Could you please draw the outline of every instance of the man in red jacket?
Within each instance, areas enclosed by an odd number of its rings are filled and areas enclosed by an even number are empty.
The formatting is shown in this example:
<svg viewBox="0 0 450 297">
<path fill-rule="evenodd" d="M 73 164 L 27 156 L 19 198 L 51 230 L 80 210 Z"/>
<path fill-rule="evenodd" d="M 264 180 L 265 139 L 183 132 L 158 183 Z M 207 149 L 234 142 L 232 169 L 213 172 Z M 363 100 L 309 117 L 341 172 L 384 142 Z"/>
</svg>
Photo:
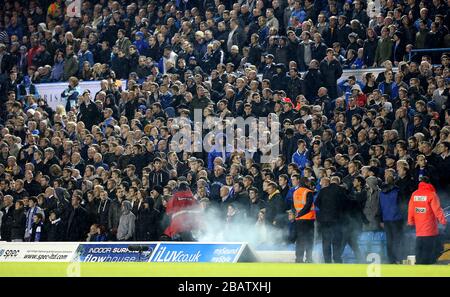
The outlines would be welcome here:
<svg viewBox="0 0 450 297">
<path fill-rule="evenodd" d="M 168 202 L 166 209 L 166 214 L 171 218 L 171 222 L 164 233 L 173 239 L 185 241 L 194 241 L 191 231 L 198 229 L 199 223 L 200 206 L 198 201 L 194 197 L 187 183 L 183 181 L 179 184 L 177 192 L 175 192 L 173 196 Z"/>
<path fill-rule="evenodd" d="M 443 210 L 440 205 L 440 201 L 435 189 L 431 184 L 428 177 L 422 177 L 417 190 L 412 195 L 409 203 L 408 214 L 408 225 L 416 226 L 416 264 L 433 264 L 436 262 L 438 254 L 438 236 L 439 232 L 438 227 L 438 222 L 443 225 L 446 225 L 447 223 Z"/>
</svg>

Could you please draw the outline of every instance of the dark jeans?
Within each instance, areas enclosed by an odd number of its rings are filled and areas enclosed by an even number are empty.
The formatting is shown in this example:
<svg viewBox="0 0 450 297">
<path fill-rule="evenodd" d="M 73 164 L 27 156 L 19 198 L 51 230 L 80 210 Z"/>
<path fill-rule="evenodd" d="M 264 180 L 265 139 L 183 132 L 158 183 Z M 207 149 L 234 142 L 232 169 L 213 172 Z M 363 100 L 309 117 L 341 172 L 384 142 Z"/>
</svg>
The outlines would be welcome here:
<svg viewBox="0 0 450 297">
<path fill-rule="evenodd" d="M 387 222 L 384 222 L 384 229 L 386 233 L 387 255 L 388 255 L 389 263 L 393 264 L 397 263 L 401 263 L 403 256 L 402 248 L 403 238 L 403 221 L 391 221 Z"/>
<path fill-rule="evenodd" d="M 438 236 L 424 236 L 422 237 L 417 237 L 416 240 L 416 264 L 433 264 L 435 263 L 437 259 L 438 241 Z"/>
<path fill-rule="evenodd" d="M 294 223 L 296 223 L 296 263 L 312 263 L 312 256 L 314 237 L 314 220 L 298 220 Z M 303 259 L 306 252 L 306 259 L 304 262 Z"/>
<path fill-rule="evenodd" d="M 342 251 L 341 247 L 342 237 L 342 233 L 341 226 L 337 223 L 323 222 L 325 223 L 320 223 L 320 228 L 322 235 L 322 246 L 325 263 L 332 263 L 332 258 L 334 261 L 334 263 L 342 263 Z"/>
<path fill-rule="evenodd" d="M 341 254 L 342 255 L 347 244 L 348 244 L 354 253 L 357 264 L 363 262 L 358 242 L 358 237 L 361 231 L 361 229 L 353 223 L 345 223 L 342 232 Z"/>
<path fill-rule="evenodd" d="M 329 98 L 333 100 L 337 98 L 338 97 L 338 93 L 337 86 L 325 86 L 328 91 L 328 94 Z"/>
</svg>

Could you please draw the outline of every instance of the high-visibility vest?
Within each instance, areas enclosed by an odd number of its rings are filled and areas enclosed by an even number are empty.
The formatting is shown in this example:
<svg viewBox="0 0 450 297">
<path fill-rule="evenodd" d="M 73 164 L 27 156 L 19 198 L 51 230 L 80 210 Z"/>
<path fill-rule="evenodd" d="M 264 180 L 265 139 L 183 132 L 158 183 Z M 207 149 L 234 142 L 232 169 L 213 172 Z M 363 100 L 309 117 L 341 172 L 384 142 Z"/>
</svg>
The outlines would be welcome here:
<svg viewBox="0 0 450 297">
<path fill-rule="evenodd" d="M 305 206 L 307 198 L 308 193 L 313 192 L 305 187 L 301 187 L 294 191 L 293 198 L 294 207 L 296 211 L 297 215 Z M 315 211 L 314 204 L 312 204 L 310 211 L 304 215 L 298 218 L 296 216 L 296 220 L 315 220 L 316 216 Z"/>
</svg>

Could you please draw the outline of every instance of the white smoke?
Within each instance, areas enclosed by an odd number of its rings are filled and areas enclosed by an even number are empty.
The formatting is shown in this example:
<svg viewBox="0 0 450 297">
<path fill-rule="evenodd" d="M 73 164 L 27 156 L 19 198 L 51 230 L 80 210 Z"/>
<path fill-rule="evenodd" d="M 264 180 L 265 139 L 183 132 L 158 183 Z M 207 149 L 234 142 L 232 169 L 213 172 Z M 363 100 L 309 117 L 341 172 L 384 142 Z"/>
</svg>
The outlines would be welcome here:
<svg viewBox="0 0 450 297">
<path fill-rule="evenodd" d="M 245 214 L 240 212 L 233 216 L 231 220 L 227 222 L 226 214 L 226 210 L 220 209 L 211 205 L 203 215 L 202 220 L 203 224 L 201 229 L 195 232 L 194 237 L 200 242 L 247 242 L 252 248 L 256 248 L 263 246 L 281 245 L 284 241 L 284 234 L 282 230 L 273 227 L 266 222 L 257 222 L 257 218 L 248 218 Z"/>
</svg>

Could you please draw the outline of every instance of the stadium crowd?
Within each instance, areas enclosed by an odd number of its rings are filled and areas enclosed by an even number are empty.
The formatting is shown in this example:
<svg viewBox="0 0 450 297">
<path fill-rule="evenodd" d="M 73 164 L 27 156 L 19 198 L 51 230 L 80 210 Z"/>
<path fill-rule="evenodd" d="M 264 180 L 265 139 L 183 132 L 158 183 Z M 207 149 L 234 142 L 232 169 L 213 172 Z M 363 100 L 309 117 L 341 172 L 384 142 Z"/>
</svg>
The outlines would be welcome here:
<svg viewBox="0 0 450 297">
<path fill-rule="evenodd" d="M 6 1 L 0 12 L 0 163 L 1 241 L 76 241 L 192 239 L 183 220 L 174 225 L 174 212 L 182 210 L 173 197 L 190 196 L 190 207 L 197 204 L 203 213 L 215 208 L 225 227 L 244 219 L 256 227 L 262 242 L 270 240 L 270 228 L 283 235 L 285 242 L 313 237 L 316 219 L 324 241 L 337 248 L 332 260 L 340 262 L 341 249 L 348 243 L 360 260 L 357 238 L 361 232 L 386 231 L 389 261 L 397 264 L 404 258 L 400 251 L 408 219 L 408 202 L 420 183 L 429 193 L 437 191 L 442 199 L 450 199 L 450 152 L 449 55 L 445 53 L 411 53 L 412 49 L 449 47 L 448 1 L 382 0 L 380 11 L 374 12 L 374 1 L 328 0 L 165 1 L 83 1 L 81 18 L 67 18 L 62 0 Z M 279 148 L 281 154 L 268 164 L 260 160 L 274 148 L 226 152 L 218 146 L 223 136 L 215 135 L 210 142 L 218 147 L 209 152 L 176 151 L 173 136 L 184 128 L 176 119 L 192 125 L 194 111 L 200 109 L 205 119 L 219 116 L 222 128 L 236 123 L 226 118 L 278 116 L 281 126 Z M 69 85 L 60 96 L 66 104 L 53 111 L 39 94 L 36 83 L 59 82 Z M 80 88 L 79 81 L 100 80 L 101 90 L 96 93 Z M 362 77 L 354 76 L 339 82 L 344 69 L 367 69 Z M 300 205 L 294 201 L 299 188 L 306 188 L 305 201 Z M 323 197 L 334 197 L 338 202 L 327 212 L 329 205 Z M 331 262 L 331 250 L 324 249 L 325 260 Z M 377 76 L 371 67 L 384 67 Z M 297 219 L 305 216 L 310 221 L 299 224 Z M 203 137 L 215 127 L 202 130 Z M 297 245 L 308 247 L 309 241 Z M 306 261 L 312 260 L 307 250 Z"/>
</svg>

